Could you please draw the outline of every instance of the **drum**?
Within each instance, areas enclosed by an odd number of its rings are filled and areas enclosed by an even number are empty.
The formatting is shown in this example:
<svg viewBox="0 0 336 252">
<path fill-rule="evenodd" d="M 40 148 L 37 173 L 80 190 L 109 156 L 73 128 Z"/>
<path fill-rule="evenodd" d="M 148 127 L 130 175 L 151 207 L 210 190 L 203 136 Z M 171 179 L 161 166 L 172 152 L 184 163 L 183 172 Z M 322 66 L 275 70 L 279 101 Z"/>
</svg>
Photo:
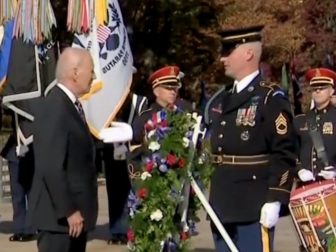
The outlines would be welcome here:
<svg viewBox="0 0 336 252">
<path fill-rule="evenodd" d="M 305 248 L 310 252 L 336 252 L 336 232 L 335 228 L 336 220 L 336 184 L 334 180 L 326 180 L 319 182 L 313 183 L 307 186 L 302 187 L 295 190 L 291 193 L 289 208 L 295 225 L 301 240 Z"/>
</svg>

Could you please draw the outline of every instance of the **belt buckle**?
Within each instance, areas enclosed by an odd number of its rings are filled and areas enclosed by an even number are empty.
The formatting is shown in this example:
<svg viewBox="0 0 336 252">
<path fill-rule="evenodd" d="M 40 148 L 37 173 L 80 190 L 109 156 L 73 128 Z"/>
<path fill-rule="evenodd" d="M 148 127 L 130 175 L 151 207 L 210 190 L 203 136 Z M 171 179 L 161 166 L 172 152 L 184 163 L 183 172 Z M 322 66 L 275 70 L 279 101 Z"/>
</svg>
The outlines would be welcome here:
<svg viewBox="0 0 336 252">
<path fill-rule="evenodd" d="M 223 163 L 223 156 L 221 155 L 215 155 L 214 158 L 214 163 L 219 164 Z"/>
</svg>

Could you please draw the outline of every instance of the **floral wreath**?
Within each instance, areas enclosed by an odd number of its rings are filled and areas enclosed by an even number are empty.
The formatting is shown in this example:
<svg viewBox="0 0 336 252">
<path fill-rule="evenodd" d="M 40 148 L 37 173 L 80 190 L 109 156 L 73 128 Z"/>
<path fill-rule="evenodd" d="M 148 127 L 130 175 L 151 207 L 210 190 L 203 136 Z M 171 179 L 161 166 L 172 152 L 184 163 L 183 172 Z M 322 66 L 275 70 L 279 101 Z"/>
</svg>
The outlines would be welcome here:
<svg viewBox="0 0 336 252">
<path fill-rule="evenodd" d="M 196 151 L 192 142 L 193 133 L 197 115 L 184 112 L 175 107 L 166 111 L 165 109 L 153 114 L 151 119 L 145 125 L 145 151 L 140 176 L 133 181 L 133 189 L 129 197 L 128 205 L 131 219 L 130 228 L 128 232 L 128 247 L 130 251 L 140 252 L 177 251 L 188 251 L 188 241 L 191 235 L 197 234 L 195 224 L 195 220 L 197 220 L 196 212 L 201 206 L 192 189 L 190 190 L 189 201 L 189 207 L 187 211 L 187 225 L 181 225 L 181 212 L 178 210 L 185 198 L 182 194 L 184 184 L 188 179 L 188 169 L 192 172 L 194 178 L 204 186 L 208 185 L 212 171 L 209 160 L 207 148 L 203 147 L 202 150 Z"/>
</svg>

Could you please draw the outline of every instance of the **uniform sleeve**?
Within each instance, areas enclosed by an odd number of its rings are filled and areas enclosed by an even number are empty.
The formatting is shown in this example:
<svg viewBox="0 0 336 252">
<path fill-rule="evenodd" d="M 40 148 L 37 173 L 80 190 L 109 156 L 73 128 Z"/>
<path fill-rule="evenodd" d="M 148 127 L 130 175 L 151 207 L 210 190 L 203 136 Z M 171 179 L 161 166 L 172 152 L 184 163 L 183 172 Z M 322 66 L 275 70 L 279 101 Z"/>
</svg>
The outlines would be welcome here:
<svg viewBox="0 0 336 252">
<path fill-rule="evenodd" d="M 266 106 L 264 117 L 266 125 L 266 139 L 270 155 L 270 167 L 268 184 L 269 188 L 267 199 L 268 202 L 280 201 L 283 205 L 288 203 L 294 175 L 296 162 L 295 131 L 293 122 L 293 118 L 289 102 L 282 94 L 270 97 L 269 99 L 265 106 Z"/>
</svg>

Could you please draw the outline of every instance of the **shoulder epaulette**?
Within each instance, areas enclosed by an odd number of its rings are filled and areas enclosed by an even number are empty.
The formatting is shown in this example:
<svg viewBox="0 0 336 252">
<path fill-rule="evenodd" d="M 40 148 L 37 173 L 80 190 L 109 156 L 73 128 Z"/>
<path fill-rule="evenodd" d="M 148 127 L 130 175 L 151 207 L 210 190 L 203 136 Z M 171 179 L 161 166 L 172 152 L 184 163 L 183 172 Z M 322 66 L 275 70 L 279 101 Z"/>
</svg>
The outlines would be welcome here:
<svg viewBox="0 0 336 252">
<path fill-rule="evenodd" d="M 266 88 L 267 88 L 267 93 L 264 100 L 264 104 L 266 104 L 270 96 L 274 97 L 275 96 L 281 96 L 283 97 L 287 95 L 285 93 L 278 84 L 274 82 L 260 81 L 259 86 Z"/>
</svg>

